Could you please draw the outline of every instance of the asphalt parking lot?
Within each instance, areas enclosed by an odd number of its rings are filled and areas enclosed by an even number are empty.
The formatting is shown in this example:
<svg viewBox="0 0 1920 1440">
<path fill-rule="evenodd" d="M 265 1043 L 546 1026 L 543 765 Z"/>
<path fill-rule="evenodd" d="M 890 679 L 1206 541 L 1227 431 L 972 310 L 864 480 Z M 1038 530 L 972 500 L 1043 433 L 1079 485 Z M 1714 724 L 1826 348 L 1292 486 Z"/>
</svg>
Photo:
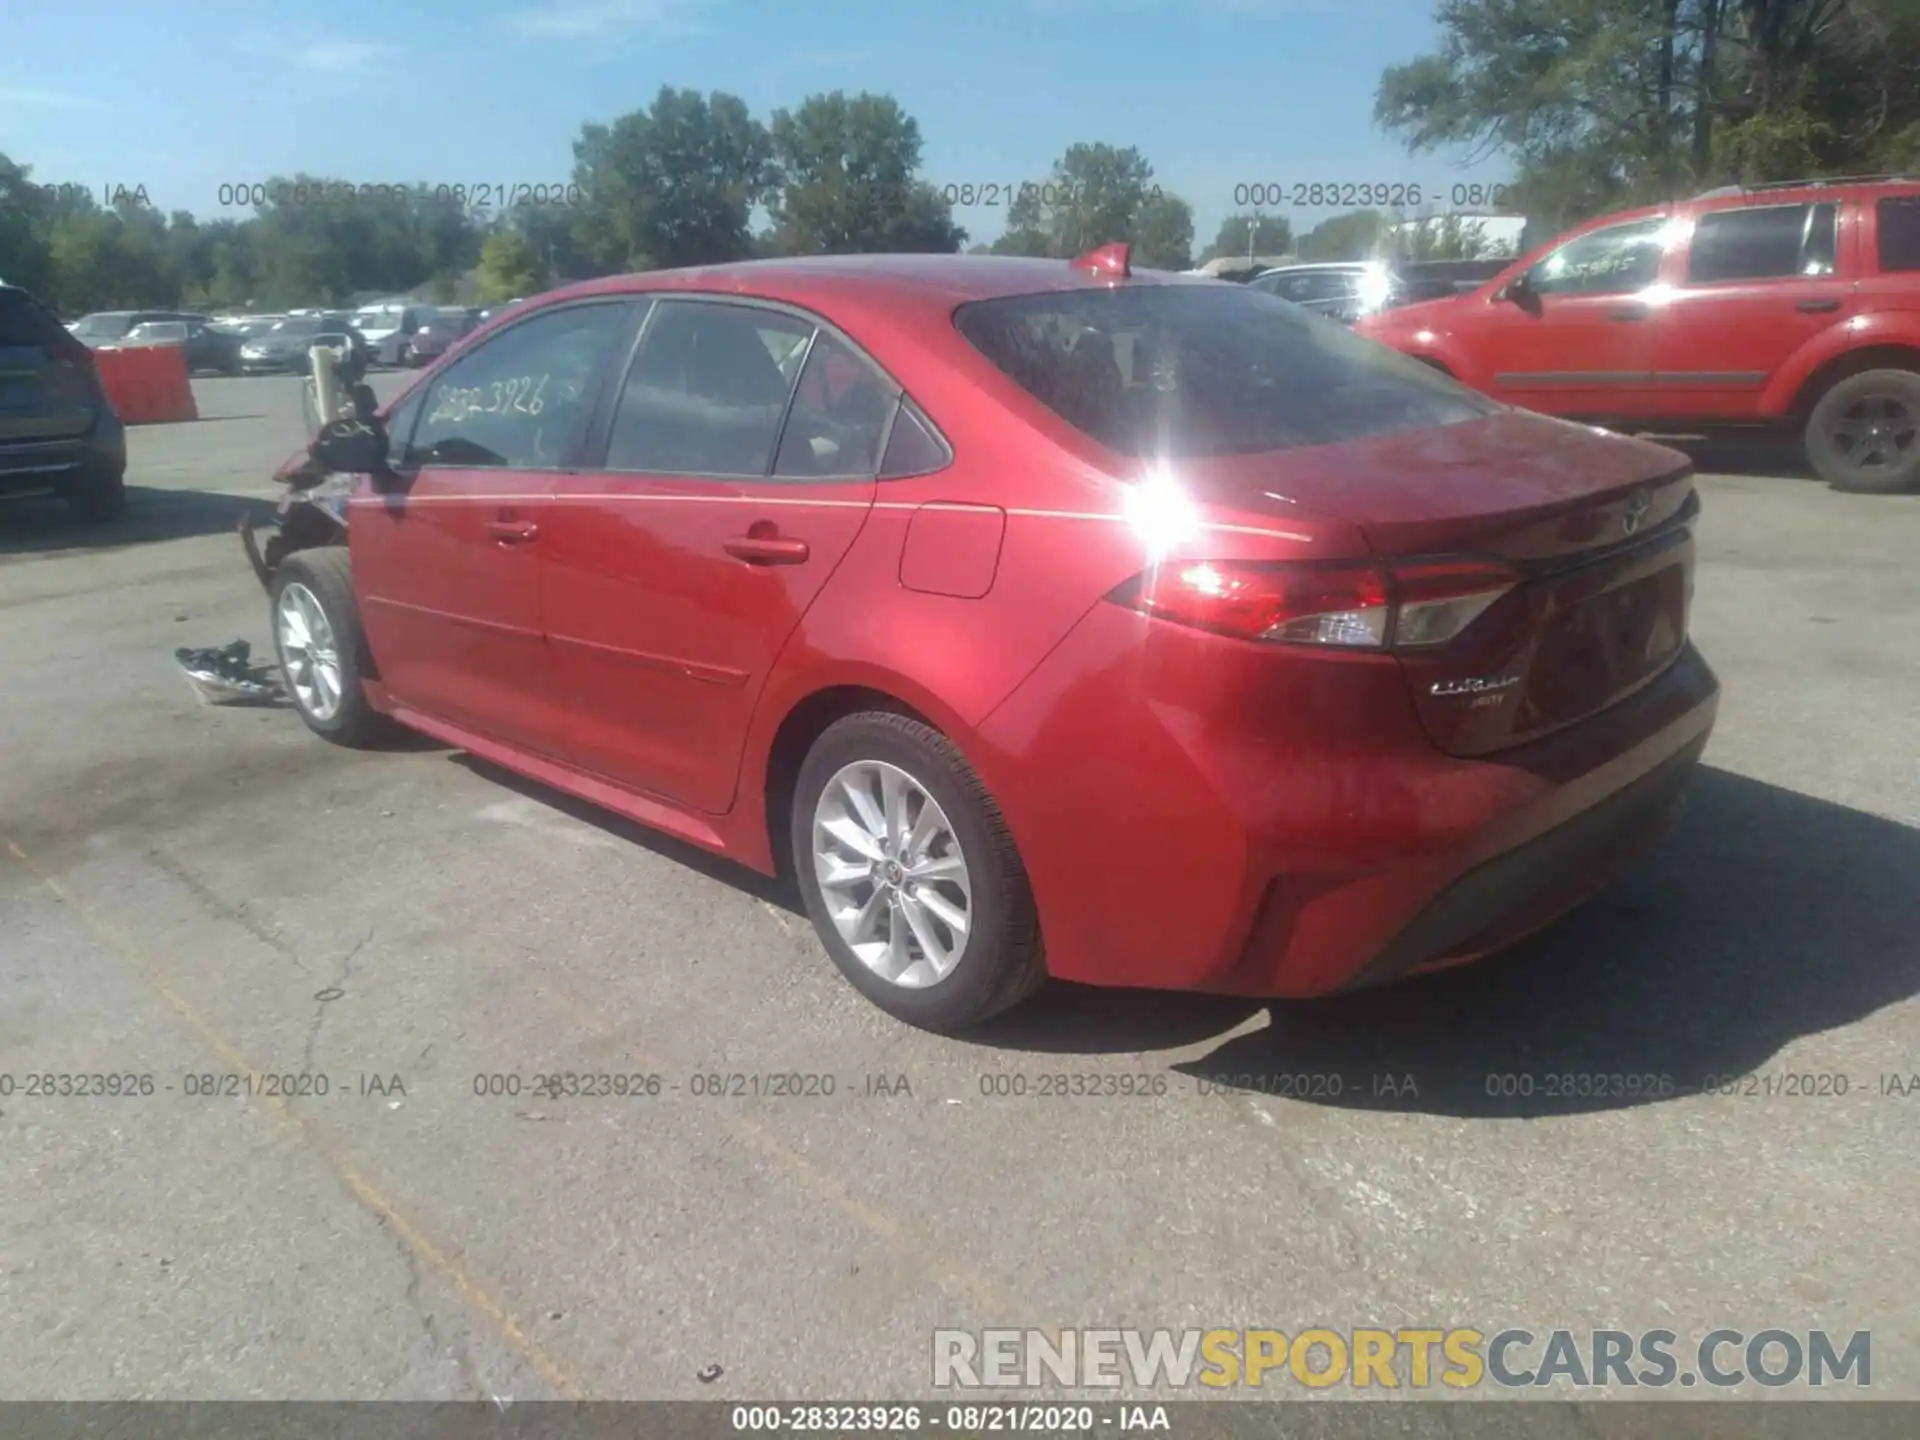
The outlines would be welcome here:
<svg viewBox="0 0 1920 1440">
<path fill-rule="evenodd" d="M 0 508 L 0 1071 L 153 1075 L 153 1095 L 0 1099 L 0 1398 L 760 1398 L 928 1396 L 935 1326 L 1472 1327 L 1873 1331 L 1873 1394 L 1920 1399 L 1919 1098 L 1882 1092 L 1920 1067 L 1920 498 L 1845 497 L 1789 472 L 1707 475 L 1694 630 L 1725 686 L 1720 723 L 1681 826 L 1649 864 L 1552 931 L 1495 962 L 1358 999 L 1282 1006 L 1060 988 L 970 1042 L 937 1039 L 893 1024 L 837 977 L 793 901 L 764 882 L 426 742 L 352 754 L 312 739 L 289 710 L 202 707 L 173 667 L 175 646 L 269 641 L 265 603 L 231 530 L 241 508 L 271 506 L 270 468 L 301 439 L 295 379 L 199 381 L 200 423 L 134 430 L 128 519 L 88 530 L 51 502 Z M 475 1095 L 475 1078 L 559 1071 L 661 1075 L 659 1095 L 604 1100 Z M 1547 1098 L 1500 1077 L 1670 1076 L 1667 1098 Z M 327 1096 L 206 1098 L 189 1075 L 324 1073 Z M 1845 1077 L 1846 1095 L 1700 1095 L 1704 1078 L 1747 1073 Z M 834 1076 L 832 1097 L 712 1096 L 697 1076 L 787 1073 Z M 1165 1077 L 1164 1094 L 1037 1097 L 1043 1074 Z M 1306 1100 L 1273 1093 L 1288 1075 L 1325 1076 Z"/>
</svg>

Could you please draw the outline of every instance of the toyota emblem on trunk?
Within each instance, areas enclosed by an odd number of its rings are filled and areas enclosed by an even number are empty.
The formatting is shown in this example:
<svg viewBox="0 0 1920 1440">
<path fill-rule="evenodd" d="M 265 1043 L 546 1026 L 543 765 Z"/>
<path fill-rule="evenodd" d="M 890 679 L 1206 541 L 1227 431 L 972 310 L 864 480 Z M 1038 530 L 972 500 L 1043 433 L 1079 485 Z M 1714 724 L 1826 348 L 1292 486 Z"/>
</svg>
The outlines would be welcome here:
<svg viewBox="0 0 1920 1440">
<path fill-rule="evenodd" d="M 1651 498 L 1645 490 L 1635 492 L 1626 504 L 1622 517 L 1623 534 L 1631 536 L 1639 530 L 1652 504 Z"/>
</svg>

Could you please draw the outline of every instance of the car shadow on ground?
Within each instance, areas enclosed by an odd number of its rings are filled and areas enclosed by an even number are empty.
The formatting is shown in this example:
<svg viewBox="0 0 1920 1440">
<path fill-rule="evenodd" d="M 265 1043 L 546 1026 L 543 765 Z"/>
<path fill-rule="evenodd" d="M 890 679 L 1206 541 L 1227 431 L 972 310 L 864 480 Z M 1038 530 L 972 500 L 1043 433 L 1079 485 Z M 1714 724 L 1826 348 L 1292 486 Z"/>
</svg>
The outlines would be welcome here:
<svg viewBox="0 0 1920 1440">
<path fill-rule="evenodd" d="M 235 531 L 242 515 L 248 515 L 257 526 L 275 522 L 275 501 L 199 490 L 150 487 L 128 484 L 126 512 L 116 521 L 95 523 L 78 520 L 60 498 L 36 496 L 0 500 L 0 555 L 109 549 Z M 251 574 L 237 537 L 233 556 L 240 573 Z"/>
<path fill-rule="evenodd" d="M 1286 1094 L 1331 1107 L 1414 1111 L 1463 1117 L 1531 1117 L 1619 1108 L 1700 1093 L 1704 1082 L 1754 1072 L 1797 1038 L 1854 1022 L 1920 991 L 1920 830 L 1710 767 L 1700 769 L 1676 831 L 1638 870 L 1540 936 L 1493 960 L 1353 996 L 1265 1005 L 1058 986 L 972 1037 L 1002 1047 L 1061 1054 L 1181 1046 L 1211 1017 L 1222 1032 L 1265 1008 L 1269 1022 L 1174 1068 L 1195 1078 L 1250 1093 Z M 1875 1087 L 1878 1070 L 1849 1075 L 1850 1094 Z M 1910 1070 L 1905 1057 L 1888 1056 L 1885 1071 Z M 1818 1061 L 1795 1069 L 1831 1070 Z"/>
<path fill-rule="evenodd" d="M 476 775 L 621 840 L 637 846 L 805 919 L 805 907 L 796 887 L 788 880 L 768 877 L 741 864 L 632 821 L 464 751 L 456 751 L 453 759 Z M 831 963 L 823 952 L 822 964 Z"/>
</svg>

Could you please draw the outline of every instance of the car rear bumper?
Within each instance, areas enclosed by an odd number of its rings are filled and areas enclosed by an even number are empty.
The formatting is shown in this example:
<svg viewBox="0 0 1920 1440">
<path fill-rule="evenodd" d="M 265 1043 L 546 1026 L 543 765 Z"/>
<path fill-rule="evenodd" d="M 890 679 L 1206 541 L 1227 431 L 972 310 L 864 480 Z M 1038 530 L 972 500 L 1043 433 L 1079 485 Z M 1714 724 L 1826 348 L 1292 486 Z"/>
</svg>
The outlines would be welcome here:
<svg viewBox="0 0 1920 1440">
<path fill-rule="evenodd" d="M 90 434 L 80 437 L 45 440 L 0 440 L 0 495 L 38 493 L 61 488 L 69 480 L 88 470 L 119 471 L 125 467 L 125 433 L 117 417 L 103 416 Z"/>
<path fill-rule="evenodd" d="M 1425 739 L 1391 658 L 1278 656 L 1207 636 L 1150 633 L 1116 607 L 1100 606 L 981 728 L 981 766 L 1028 864 L 1052 975 L 1084 983 L 1283 997 L 1316 996 L 1473 959 L 1524 938 L 1602 887 L 1665 831 L 1715 722 L 1719 682 L 1690 644 L 1663 674 L 1626 700 L 1546 738 L 1480 760 L 1448 756 Z"/>
</svg>

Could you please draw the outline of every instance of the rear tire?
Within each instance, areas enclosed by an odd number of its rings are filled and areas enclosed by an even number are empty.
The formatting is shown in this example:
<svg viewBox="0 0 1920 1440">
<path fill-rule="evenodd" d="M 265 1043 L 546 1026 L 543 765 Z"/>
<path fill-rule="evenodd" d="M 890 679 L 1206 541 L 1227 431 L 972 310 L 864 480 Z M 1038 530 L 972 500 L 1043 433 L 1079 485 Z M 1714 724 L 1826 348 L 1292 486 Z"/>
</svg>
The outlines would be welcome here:
<svg viewBox="0 0 1920 1440">
<path fill-rule="evenodd" d="M 1920 375 L 1908 370 L 1874 369 L 1849 376 L 1833 384 L 1813 407 L 1807 419 L 1804 443 L 1807 456 L 1816 473 L 1838 491 L 1873 494 L 1897 494 L 1920 488 Z"/>
<path fill-rule="evenodd" d="M 101 523 L 117 520 L 124 514 L 126 502 L 124 475 L 124 467 L 110 469 L 89 467 L 67 485 L 64 491 L 64 497 L 75 516 L 83 521 Z"/>
<path fill-rule="evenodd" d="M 942 1034 L 963 1031 L 1027 998 L 1045 982 L 1046 972 L 1038 918 L 1026 871 L 1002 815 L 979 776 L 945 735 L 918 720 L 893 712 L 868 711 L 841 718 L 822 732 L 799 769 L 789 829 L 794 873 L 821 941 L 844 976 L 880 1009 L 909 1024 Z M 852 851 L 839 842 L 859 808 L 848 804 L 847 784 L 866 776 L 888 777 L 905 792 L 902 826 L 918 844 L 888 842 L 848 868 Z M 890 879 L 899 903 L 886 904 L 881 880 L 832 880 L 832 902 L 823 893 L 823 876 L 854 872 L 867 865 L 884 878 L 888 860 L 897 860 Z M 862 957 L 843 930 L 856 912 L 874 916 Z M 935 942 L 952 956 L 943 971 L 921 939 L 932 925 Z M 912 878 L 925 867 L 957 868 L 962 880 Z M 904 982 L 883 973 L 901 956 L 911 957 Z M 965 914 L 963 937 L 948 922 L 955 914 Z"/>
<path fill-rule="evenodd" d="M 343 545 L 302 550 L 286 558 L 275 570 L 270 591 L 275 648 L 288 692 L 307 727 L 327 741 L 356 749 L 372 744 L 386 724 L 384 717 L 372 709 L 363 692 L 362 678 L 374 673 L 354 595 L 348 551 Z"/>
</svg>

